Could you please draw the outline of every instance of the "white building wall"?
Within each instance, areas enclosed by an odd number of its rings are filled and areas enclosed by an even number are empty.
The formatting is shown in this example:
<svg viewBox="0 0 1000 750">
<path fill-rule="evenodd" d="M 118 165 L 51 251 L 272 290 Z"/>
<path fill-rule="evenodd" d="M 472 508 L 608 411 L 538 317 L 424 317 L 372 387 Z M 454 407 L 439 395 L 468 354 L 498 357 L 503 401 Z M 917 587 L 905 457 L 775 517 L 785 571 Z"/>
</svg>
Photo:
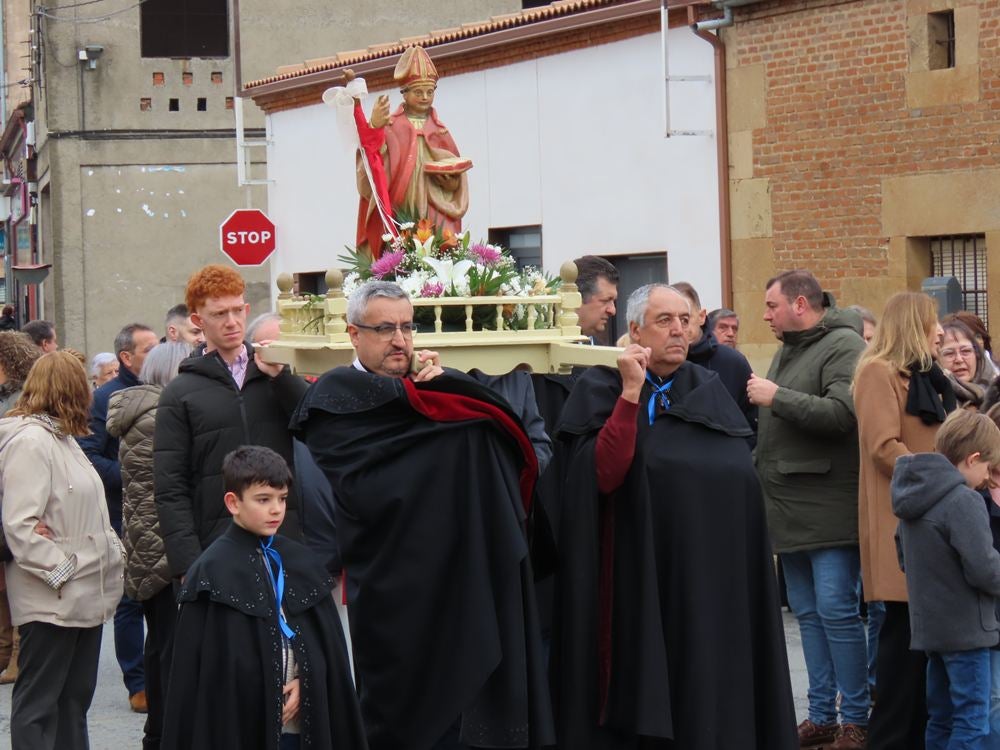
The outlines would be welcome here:
<svg viewBox="0 0 1000 750">
<path fill-rule="evenodd" d="M 542 225 L 544 268 L 556 274 L 562 262 L 583 254 L 622 255 L 667 251 L 670 281 L 688 280 L 697 287 L 707 308 L 721 303 L 716 148 L 715 136 L 664 137 L 661 35 L 650 35 L 444 79 L 440 81 L 434 106 L 463 153 L 474 161 L 470 177 L 471 203 L 463 225 L 477 239 L 486 238 L 489 228 Z M 345 245 L 354 246 L 357 214 L 353 153 L 339 139 L 333 110 L 322 104 L 273 114 L 268 119 L 272 143 L 268 152 L 269 212 L 278 227 L 278 249 L 271 273 L 321 271 L 335 264 Z M 712 82 L 675 82 L 671 84 L 672 128 L 715 131 L 714 90 Z M 670 66 L 672 75 L 713 75 L 712 47 L 685 28 L 669 31 Z M 389 91 L 393 110 L 401 100 L 397 91 Z M 370 92 L 366 112 L 380 92 Z"/>
</svg>

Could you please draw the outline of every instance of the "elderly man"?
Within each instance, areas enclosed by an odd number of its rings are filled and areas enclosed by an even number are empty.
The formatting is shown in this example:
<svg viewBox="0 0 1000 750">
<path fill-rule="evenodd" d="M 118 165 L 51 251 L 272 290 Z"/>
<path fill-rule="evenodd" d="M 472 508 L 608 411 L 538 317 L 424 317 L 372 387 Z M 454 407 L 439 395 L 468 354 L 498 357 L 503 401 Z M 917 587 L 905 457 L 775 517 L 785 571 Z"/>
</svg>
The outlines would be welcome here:
<svg viewBox="0 0 1000 750">
<path fill-rule="evenodd" d="M 865 346 L 857 313 L 836 309 L 811 272 L 793 269 L 770 280 L 766 286 L 764 319 L 781 343 L 765 379 L 752 374 L 747 386 L 748 398 L 759 407 L 758 439 L 755 458 L 766 502 L 770 532 L 784 572 L 789 604 L 799 622 L 809 682 L 809 716 L 798 728 L 802 747 L 829 746 L 835 750 L 854 750 L 865 746 L 870 708 L 865 630 L 859 614 L 860 558 L 858 543 L 858 481 L 859 453 L 856 418 L 850 389 L 858 357 Z M 837 693 L 842 723 L 837 723 Z"/>
<path fill-rule="evenodd" d="M 578 750 L 650 748 L 788 750 L 798 747 L 785 646 L 761 496 L 747 440 L 752 430 L 716 375 L 686 361 L 691 310 L 688 299 L 671 287 L 655 283 L 636 290 L 628 299 L 629 345 L 618 359 L 619 370 L 594 366 L 581 377 L 564 410 L 558 435 L 572 443 L 574 459 L 565 493 L 575 501 L 565 509 L 560 538 L 560 598 L 553 652 L 554 692 L 561 746 Z"/>
<path fill-rule="evenodd" d="M 708 315 L 707 324 L 708 332 L 712 333 L 720 344 L 732 348 L 737 348 L 737 342 L 739 326 L 739 317 L 733 310 L 722 308 L 713 311 Z"/>
<path fill-rule="evenodd" d="M 473 747 L 527 748 L 551 744 L 553 737 L 526 535 L 537 462 L 531 442 L 505 400 L 463 373 L 442 370 L 435 352 L 418 353 L 419 372 L 413 375 L 413 308 L 406 294 L 393 282 L 370 282 L 354 292 L 348 304 L 348 330 L 357 356 L 352 366 L 330 370 L 308 391 L 291 423 L 330 480 L 337 503 L 338 535 L 347 584 L 350 622 L 361 705 L 372 750 L 448 750 Z"/>
</svg>

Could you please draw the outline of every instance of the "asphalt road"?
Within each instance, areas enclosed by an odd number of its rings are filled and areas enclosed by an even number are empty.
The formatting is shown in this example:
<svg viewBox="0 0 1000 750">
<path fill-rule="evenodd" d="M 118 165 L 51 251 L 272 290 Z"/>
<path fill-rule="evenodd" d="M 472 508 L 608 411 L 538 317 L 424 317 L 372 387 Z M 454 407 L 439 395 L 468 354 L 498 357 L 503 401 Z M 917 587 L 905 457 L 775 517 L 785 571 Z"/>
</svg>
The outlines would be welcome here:
<svg viewBox="0 0 1000 750">
<path fill-rule="evenodd" d="M 98 685 L 89 716 L 91 750 L 140 750 L 144 717 L 131 712 L 113 650 L 112 627 L 109 622 L 105 627 L 100 661 Z M 791 615 L 785 611 L 784 616 L 786 638 L 798 721 L 805 719 L 807 685 L 798 627 Z M 9 724 L 12 685 L 0 686 L 0 750 L 11 750 Z"/>
</svg>

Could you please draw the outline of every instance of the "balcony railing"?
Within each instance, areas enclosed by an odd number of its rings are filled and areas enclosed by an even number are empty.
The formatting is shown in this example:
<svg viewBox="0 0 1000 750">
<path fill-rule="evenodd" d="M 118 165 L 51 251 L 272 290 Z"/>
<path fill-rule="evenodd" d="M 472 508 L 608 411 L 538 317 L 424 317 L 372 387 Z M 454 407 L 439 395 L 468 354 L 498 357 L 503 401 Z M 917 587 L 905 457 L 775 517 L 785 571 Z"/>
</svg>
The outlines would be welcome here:
<svg viewBox="0 0 1000 750">
<path fill-rule="evenodd" d="M 431 349 L 441 353 L 442 364 L 464 370 L 476 368 L 499 375 L 522 365 L 541 372 L 567 372 L 575 365 L 614 364 L 619 350 L 613 347 L 580 346 L 587 341 L 581 334 L 576 310 L 583 304 L 576 285 L 577 269 L 571 261 L 561 267 L 562 284 L 556 293 L 536 296 L 448 297 L 412 299 L 418 331 L 414 337 L 414 350 Z M 319 374 L 333 367 L 350 363 L 354 357 L 347 322 L 347 299 L 343 291 L 343 272 L 331 268 L 324 276 L 329 290 L 322 296 L 293 294 L 293 278 L 287 274 L 279 274 L 277 308 L 281 316 L 279 341 L 267 347 L 265 357 L 272 361 L 289 363 L 302 374 Z"/>
</svg>

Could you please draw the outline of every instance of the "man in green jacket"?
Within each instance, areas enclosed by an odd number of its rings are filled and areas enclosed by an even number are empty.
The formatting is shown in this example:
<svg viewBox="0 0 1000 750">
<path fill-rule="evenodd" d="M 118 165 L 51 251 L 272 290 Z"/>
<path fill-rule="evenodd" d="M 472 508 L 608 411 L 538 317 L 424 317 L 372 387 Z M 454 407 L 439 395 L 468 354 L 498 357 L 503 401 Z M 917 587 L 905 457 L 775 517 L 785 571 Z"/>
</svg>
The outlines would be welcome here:
<svg viewBox="0 0 1000 750">
<path fill-rule="evenodd" d="M 869 706 L 865 631 L 859 615 L 860 565 L 858 542 L 858 437 L 850 388 L 857 359 L 865 346 L 860 317 L 852 311 L 824 307 L 827 299 L 815 277 L 807 271 L 793 270 L 781 274 L 767 282 L 765 319 L 782 345 L 774 357 L 766 379 L 752 375 L 746 388 L 751 402 L 759 407 L 758 440 L 755 459 L 765 497 L 771 537 L 783 565 L 789 603 L 798 620 L 809 681 L 809 718 L 798 727 L 802 748 L 827 745 L 833 750 L 849 750 L 865 746 Z M 836 695 L 840 694 L 842 725 L 837 723 Z"/>
</svg>

